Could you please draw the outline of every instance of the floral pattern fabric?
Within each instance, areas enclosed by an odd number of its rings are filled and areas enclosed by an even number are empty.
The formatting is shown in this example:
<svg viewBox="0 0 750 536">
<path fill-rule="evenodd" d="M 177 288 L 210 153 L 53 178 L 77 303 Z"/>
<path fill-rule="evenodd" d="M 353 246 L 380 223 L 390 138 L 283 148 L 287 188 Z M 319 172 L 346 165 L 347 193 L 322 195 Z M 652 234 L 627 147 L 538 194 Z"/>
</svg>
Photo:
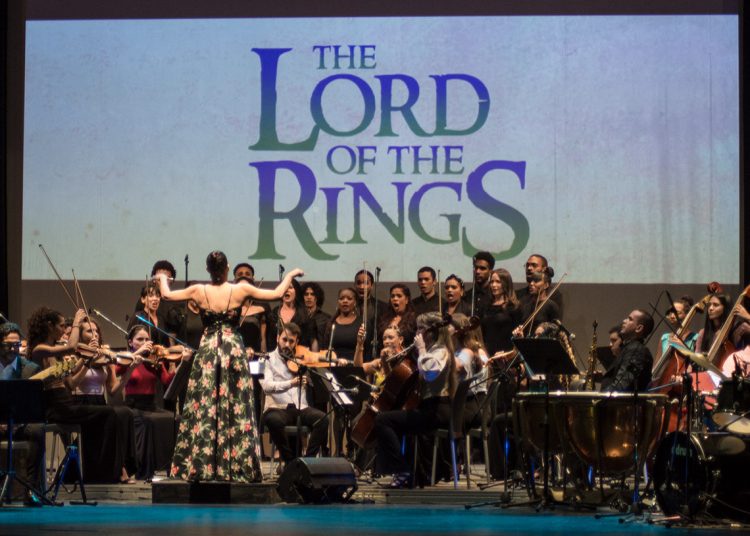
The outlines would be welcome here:
<svg viewBox="0 0 750 536">
<path fill-rule="evenodd" d="M 170 476 L 193 481 L 211 481 L 259 482 L 262 476 L 260 465 L 260 444 L 254 420 L 254 406 L 251 388 L 252 382 L 245 352 L 240 336 L 230 324 L 222 324 L 214 329 L 207 330 L 194 357 L 187 388 L 186 399 L 179 428 Z"/>
</svg>

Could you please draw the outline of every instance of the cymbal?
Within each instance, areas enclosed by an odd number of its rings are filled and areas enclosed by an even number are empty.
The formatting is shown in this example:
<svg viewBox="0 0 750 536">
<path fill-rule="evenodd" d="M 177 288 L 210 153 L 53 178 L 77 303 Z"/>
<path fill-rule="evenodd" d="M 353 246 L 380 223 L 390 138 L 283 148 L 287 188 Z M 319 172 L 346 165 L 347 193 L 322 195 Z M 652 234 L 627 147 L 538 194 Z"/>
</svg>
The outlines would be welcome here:
<svg viewBox="0 0 750 536">
<path fill-rule="evenodd" d="M 704 354 L 694 352 L 683 346 L 671 342 L 671 346 L 679 353 L 686 357 L 696 365 L 706 370 L 714 373 L 721 377 L 723 381 L 728 379 L 726 375 L 722 371 L 707 359 Z"/>
</svg>

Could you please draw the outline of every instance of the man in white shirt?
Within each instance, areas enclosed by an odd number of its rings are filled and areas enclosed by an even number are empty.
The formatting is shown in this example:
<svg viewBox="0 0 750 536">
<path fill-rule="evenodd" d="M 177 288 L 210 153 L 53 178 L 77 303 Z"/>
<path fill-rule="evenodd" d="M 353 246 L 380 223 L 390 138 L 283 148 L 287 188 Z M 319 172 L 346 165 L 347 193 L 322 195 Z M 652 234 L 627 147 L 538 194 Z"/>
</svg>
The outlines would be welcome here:
<svg viewBox="0 0 750 536">
<path fill-rule="evenodd" d="M 277 337 L 277 348 L 269 354 L 261 384 L 266 396 L 262 420 L 279 452 L 283 462 L 291 461 L 295 456 L 295 449 L 291 446 L 284 430 L 284 426 L 295 426 L 299 415 L 301 424 L 310 428 L 311 432 L 305 456 L 315 456 L 326 443 L 329 419 L 323 412 L 308 405 L 305 389 L 307 382 L 306 378 L 290 371 L 289 360 L 294 354 L 301 330 L 295 323 L 287 323 Z"/>
</svg>

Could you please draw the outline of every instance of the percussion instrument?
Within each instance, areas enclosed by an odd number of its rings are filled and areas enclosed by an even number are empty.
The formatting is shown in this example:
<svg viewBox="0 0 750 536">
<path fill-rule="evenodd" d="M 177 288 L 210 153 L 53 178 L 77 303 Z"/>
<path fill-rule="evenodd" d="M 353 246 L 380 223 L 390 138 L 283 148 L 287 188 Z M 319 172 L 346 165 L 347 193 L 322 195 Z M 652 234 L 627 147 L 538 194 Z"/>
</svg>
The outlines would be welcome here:
<svg viewBox="0 0 750 536">
<path fill-rule="evenodd" d="M 750 436 L 750 379 L 735 377 L 721 383 L 714 412 L 711 417 L 719 431 L 725 431 L 736 434 Z"/>
<path fill-rule="evenodd" d="M 635 430 L 635 419 L 638 419 L 638 452 L 640 460 L 646 460 L 654 451 L 665 430 L 668 401 L 667 396 L 656 394 L 644 394 L 588 392 L 550 392 L 548 401 L 544 393 L 519 393 L 514 400 L 514 425 L 524 447 L 541 452 L 544 447 L 544 423 L 546 406 L 549 425 L 549 452 L 564 452 L 573 451 L 585 463 L 594 467 L 601 474 L 623 474 L 633 470 Z"/>
<path fill-rule="evenodd" d="M 623 474 L 633 471 L 635 443 L 636 438 L 638 446 L 638 459 L 642 462 L 652 455 L 659 441 L 666 430 L 668 403 L 668 396 L 659 394 L 646 394 L 586 392 L 567 393 L 563 400 L 560 424 L 563 429 L 561 435 L 583 462 L 597 469 L 600 474 Z"/>
<path fill-rule="evenodd" d="M 702 515 L 707 515 L 713 518 L 726 518 L 746 522 L 750 521 L 750 447 L 750 440 L 728 433 L 689 434 L 675 431 L 664 438 L 657 449 L 653 474 L 657 502 L 666 515 L 682 515 L 692 518 Z"/>
</svg>

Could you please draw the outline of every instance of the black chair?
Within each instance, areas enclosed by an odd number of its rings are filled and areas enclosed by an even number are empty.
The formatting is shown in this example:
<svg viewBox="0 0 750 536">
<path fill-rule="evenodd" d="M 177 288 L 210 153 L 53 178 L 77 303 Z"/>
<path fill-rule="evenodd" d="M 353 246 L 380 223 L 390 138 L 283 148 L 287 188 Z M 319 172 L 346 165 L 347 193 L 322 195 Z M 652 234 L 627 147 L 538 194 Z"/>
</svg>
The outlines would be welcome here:
<svg viewBox="0 0 750 536">
<path fill-rule="evenodd" d="M 434 441 L 432 459 L 431 485 L 435 485 L 437 461 L 438 445 L 440 439 L 449 439 L 451 452 L 451 457 L 454 485 L 454 489 L 458 489 L 458 480 L 459 476 L 456 453 L 457 442 L 465 437 L 463 426 L 463 417 L 466 400 L 469 388 L 472 382 L 471 378 L 460 381 L 456 389 L 452 403 L 452 411 L 448 429 L 437 428 L 433 434 Z M 467 457 L 467 466 L 468 464 L 468 454 Z"/>
<path fill-rule="evenodd" d="M 465 437 L 465 453 L 467 488 L 471 486 L 471 439 L 479 439 L 482 443 L 487 484 L 491 483 L 491 476 L 489 454 L 489 437 L 490 433 L 489 420 L 492 409 L 495 405 L 497 392 L 498 383 L 494 382 L 490 387 L 487 393 L 481 409 L 481 423 L 480 427 L 473 428 L 466 430 Z"/>
</svg>

